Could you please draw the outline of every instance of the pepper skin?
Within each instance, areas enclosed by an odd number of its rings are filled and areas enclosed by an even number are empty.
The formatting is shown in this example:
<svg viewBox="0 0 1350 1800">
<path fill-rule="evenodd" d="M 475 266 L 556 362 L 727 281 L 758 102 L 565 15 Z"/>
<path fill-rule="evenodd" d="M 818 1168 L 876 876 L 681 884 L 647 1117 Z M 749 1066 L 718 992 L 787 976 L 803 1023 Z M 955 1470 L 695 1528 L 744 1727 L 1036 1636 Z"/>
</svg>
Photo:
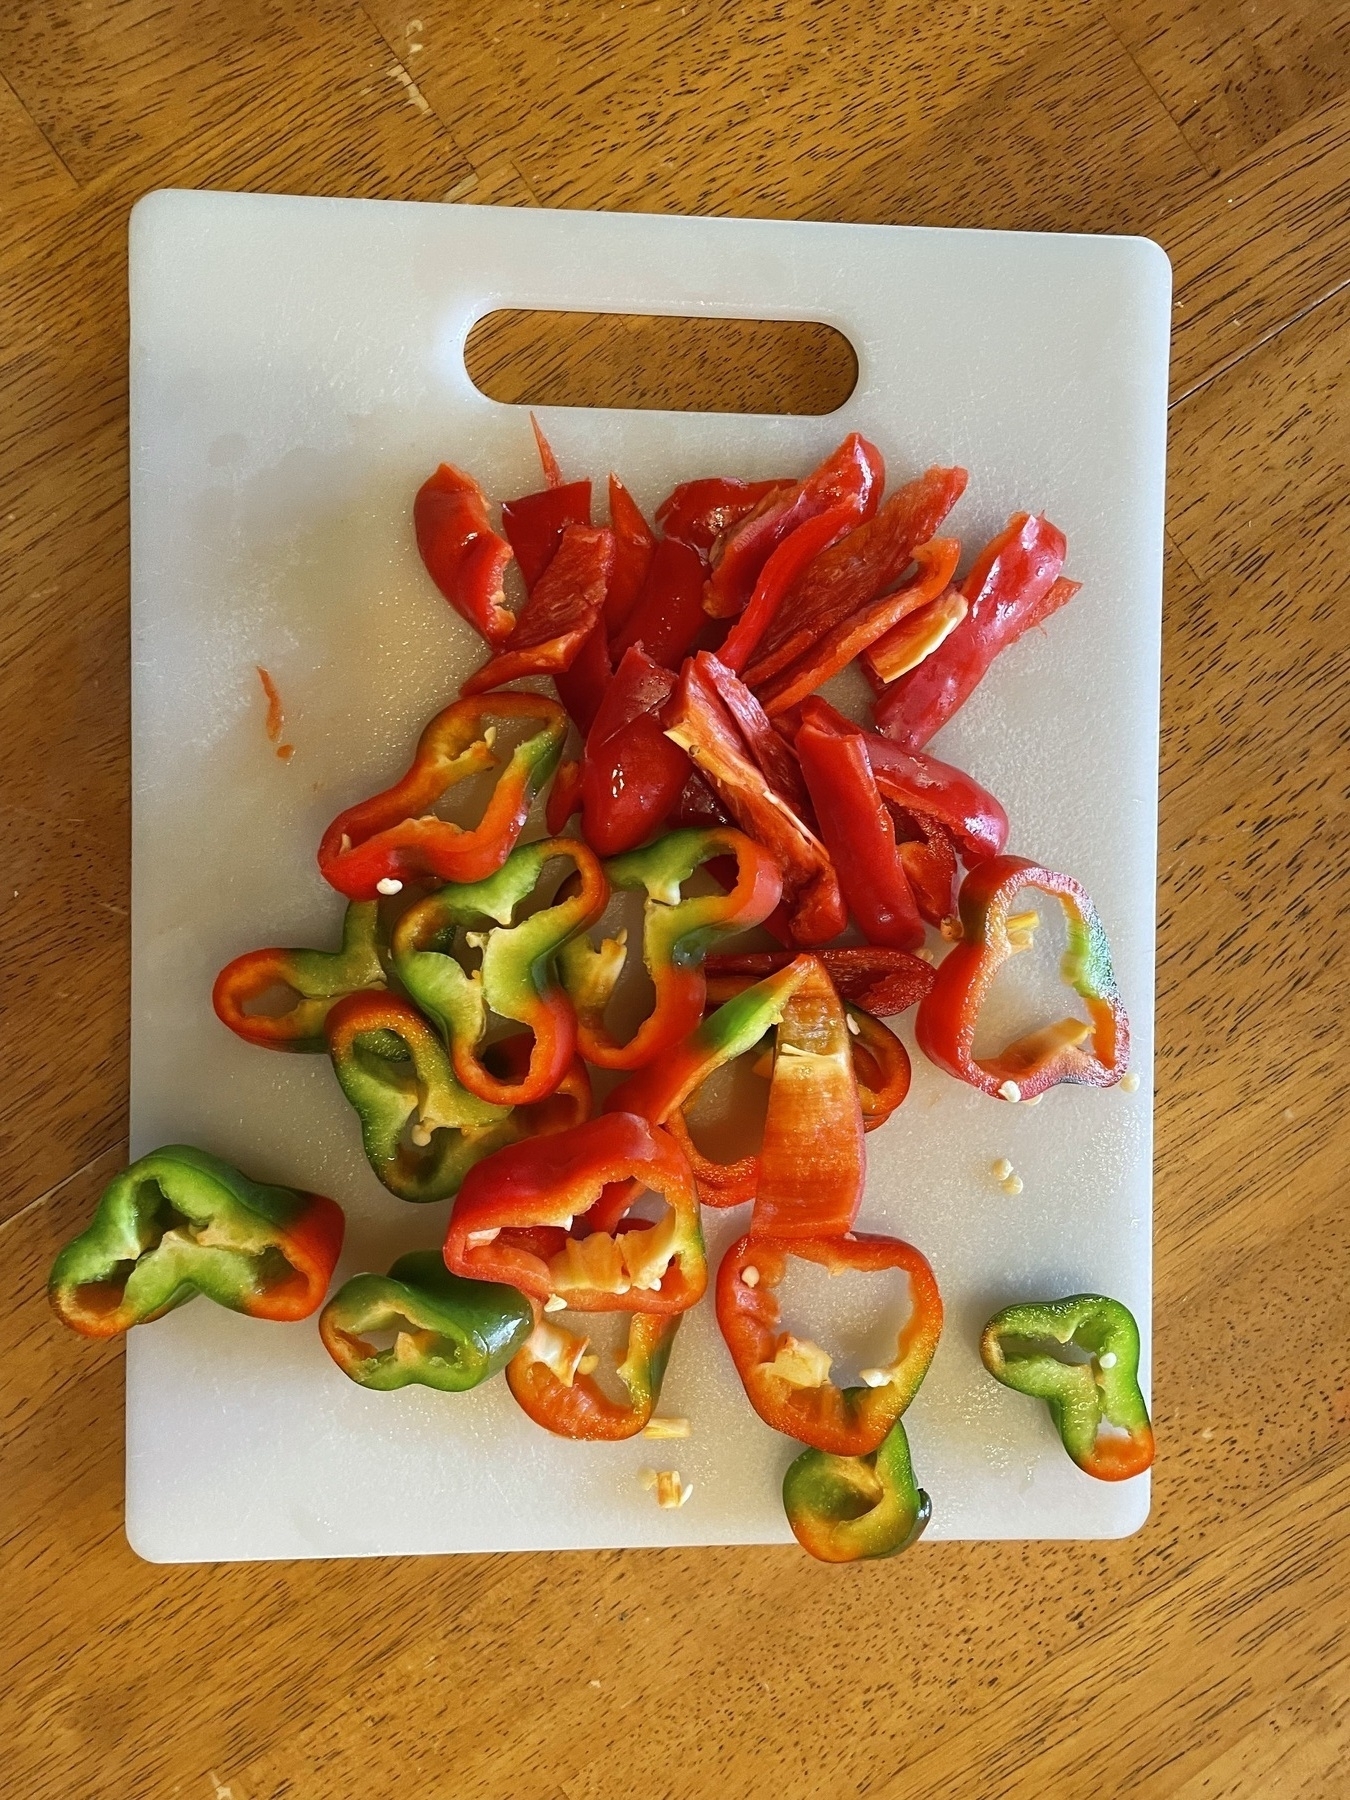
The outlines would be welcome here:
<svg viewBox="0 0 1350 1800">
<path fill-rule="evenodd" d="M 694 659 L 700 675 L 715 692 L 734 722 L 749 752 L 770 785 L 800 819 L 810 819 L 810 803 L 796 751 L 774 726 L 755 695 L 717 656 L 702 650 Z"/>
<path fill-rule="evenodd" d="M 273 948 L 250 951 L 234 959 L 221 970 L 213 986 L 212 1003 L 217 1016 L 235 1034 L 249 1043 L 277 1050 L 310 1053 L 326 1053 L 324 1022 L 333 1003 L 352 992 L 385 987 L 385 976 L 378 945 L 377 905 L 373 902 L 351 902 L 345 910 L 341 950 L 336 952 Z M 286 1013 L 249 1012 L 247 1006 L 279 988 L 288 989 L 297 1001 Z"/>
<path fill-rule="evenodd" d="M 910 1547 L 923 1533 L 931 1519 L 931 1500 L 915 1481 L 907 1436 L 902 1422 L 897 1420 L 877 1451 L 862 1457 L 842 1457 L 809 1448 L 796 1458 L 785 1474 L 783 1485 L 784 1510 L 794 1535 L 807 1552 L 823 1562 L 840 1563 L 893 1556 Z"/>
<path fill-rule="evenodd" d="M 569 669 L 601 618 L 613 559 L 614 541 L 609 529 L 570 524 L 564 530 L 556 552 L 532 589 L 516 621 L 509 643 L 462 684 L 461 693 L 474 696 L 526 676 L 557 673 Z"/>
<path fill-rule="evenodd" d="M 614 535 L 615 547 L 605 604 L 603 626 L 611 638 L 622 630 L 643 588 L 656 546 L 656 541 L 642 513 L 617 476 L 611 472 L 608 487 L 611 529 Z"/>
<path fill-rule="evenodd" d="M 916 1004 L 935 982 L 935 968 L 907 951 L 868 946 L 816 950 L 842 999 L 881 1019 L 899 1014 Z M 720 1005 L 744 988 L 744 978 L 757 981 L 795 961 L 795 953 L 787 948 L 775 951 L 720 953 L 709 956 L 704 964 L 710 1002 Z"/>
<path fill-rule="evenodd" d="M 707 568 L 700 554 L 689 546 L 668 537 L 656 545 L 642 590 L 623 627 L 614 636 L 610 645 L 616 661 L 630 647 L 638 644 L 651 659 L 665 668 L 676 670 L 708 622 L 702 604 Z"/>
<path fill-rule="evenodd" d="M 694 1306 L 706 1288 L 707 1270 L 695 1188 L 686 1159 L 668 1134 L 629 1114 L 611 1111 L 571 1130 L 511 1145 L 470 1171 L 453 1209 L 443 1254 L 453 1272 L 474 1278 L 506 1281 L 544 1303 L 557 1296 L 577 1310 L 677 1313 Z M 662 1194 L 668 1211 L 658 1223 L 625 1218 L 635 1186 Z"/>
<path fill-rule="evenodd" d="M 785 596 L 809 564 L 855 525 L 859 512 L 855 503 L 845 503 L 810 518 L 789 533 L 767 559 L 757 578 L 749 600 L 719 649 L 719 658 L 731 672 L 739 674 L 748 664 Z"/>
<path fill-rule="evenodd" d="M 583 936 L 574 937 L 560 952 L 563 981 L 576 1008 L 579 1046 L 585 1059 L 598 1068 L 634 1070 L 658 1058 L 700 1023 L 704 1008 L 703 958 L 717 940 L 761 923 L 778 904 L 782 883 L 775 860 L 743 834 L 731 829 L 676 831 L 604 865 L 609 885 L 624 890 L 645 889 L 643 959 L 654 989 L 653 1009 L 626 1043 L 616 1042 L 603 1017 L 625 961 L 622 945 L 609 939 L 596 950 Z M 737 875 L 729 893 L 684 898 L 681 887 L 699 869 L 716 857 L 733 857 Z"/>
<path fill-rule="evenodd" d="M 502 510 L 503 531 L 514 553 L 528 593 L 532 591 L 555 557 L 564 533 L 569 526 L 589 527 L 591 522 L 591 482 L 585 481 L 550 486 L 504 504 Z"/>
<path fill-rule="evenodd" d="M 394 786 L 344 811 L 330 824 L 319 845 L 318 864 L 325 881 L 353 900 L 376 900 L 380 882 L 477 881 L 499 869 L 515 845 L 533 802 L 552 776 L 560 757 L 568 726 L 563 708 L 547 697 L 526 692 L 458 700 L 431 720 L 421 735 L 411 768 Z M 478 826 L 466 829 L 430 811 L 457 783 L 499 765 L 491 743 L 496 731 L 487 721 L 534 723 L 538 728 L 510 753 Z"/>
<path fill-rule="evenodd" d="M 1137 1324 L 1124 1304 L 1102 1295 L 1084 1294 L 1053 1301 L 1014 1304 L 991 1317 L 981 1336 L 980 1352 L 985 1368 L 1003 1385 L 1046 1402 L 1067 1453 L 1086 1474 L 1106 1481 L 1126 1480 L 1146 1470 L 1154 1460 L 1154 1437 L 1137 1376 L 1140 1348 Z M 1090 1354 L 1089 1362 L 1067 1363 L 1052 1348 L 1071 1344 Z"/>
<path fill-rule="evenodd" d="M 739 1240 L 724 1255 L 715 1285 L 718 1323 L 752 1407 L 768 1425 L 816 1449 L 842 1456 L 864 1456 L 877 1451 L 916 1393 L 930 1365 L 941 1330 L 942 1304 L 930 1264 L 913 1246 L 889 1237 L 860 1234 L 814 1240 L 777 1241 L 752 1235 Z M 828 1380 L 828 1359 L 818 1350 L 813 1360 L 803 1354 L 817 1349 L 782 1333 L 776 1288 L 783 1281 L 791 1255 L 814 1262 L 831 1272 L 902 1270 L 909 1275 L 911 1314 L 898 1336 L 897 1354 L 882 1385 L 839 1389 Z M 742 1278 L 750 1268 L 757 1272 L 753 1285 Z"/>
<path fill-rule="evenodd" d="M 656 521 L 667 537 L 676 539 L 705 552 L 710 552 L 717 539 L 750 513 L 768 496 L 788 493 L 796 488 L 797 482 L 787 477 L 747 483 L 736 478 L 712 477 L 698 479 L 679 485 L 656 511 Z"/>
<path fill-rule="evenodd" d="M 580 1373 L 578 1365 L 588 1350 L 588 1339 L 578 1337 L 543 1317 L 507 1367 L 507 1382 L 516 1401 L 534 1422 L 561 1437 L 591 1441 L 620 1441 L 637 1435 L 649 1423 L 658 1401 L 669 1356 L 683 1315 L 635 1312 L 630 1315 L 626 1352 L 615 1371 L 627 1394 L 627 1404 L 612 1401 L 589 1374 Z"/>
<path fill-rule="evenodd" d="M 1088 894 L 1075 880 L 1022 858 L 1004 855 L 986 860 L 965 876 L 957 903 L 963 936 L 941 962 L 932 988 L 920 1003 L 915 1025 L 916 1042 L 932 1062 L 991 1096 L 1012 1100 L 1030 1100 L 1060 1082 L 1099 1087 L 1115 1085 L 1128 1069 L 1129 1024 L 1117 990 L 1106 933 Z M 990 1057 L 975 1057 L 974 1044 L 979 1013 L 1001 965 L 1020 948 L 1009 939 L 1008 922 L 1013 902 L 1023 888 L 1034 888 L 1060 901 L 1069 935 L 1061 966 L 1063 978 L 1085 1002 L 1090 1021 L 1070 1017 L 1031 1032 Z"/>
<path fill-rule="evenodd" d="M 334 1200 L 301 1191 L 257 1183 L 211 1154 L 190 1146 L 170 1145 L 144 1156 L 114 1178 L 101 1195 L 91 1224 L 59 1252 L 49 1277 L 49 1299 L 59 1319 L 72 1330 L 92 1338 L 110 1338 L 167 1313 L 200 1293 L 221 1305 L 256 1318 L 290 1321 L 306 1318 L 320 1307 L 343 1243 L 344 1215 Z"/>
<path fill-rule="evenodd" d="M 349 1279 L 324 1308 L 319 1320 L 320 1337 L 332 1359 L 350 1380 L 372 1391 L 387 1392 L 418 1384 L 444 1392 L 466 1392 L 502 1370 L 533 1329 L 533 1308 L 519 1292 L 505 1285 L 467 1281 L 449 1272 L 436 1251 L 415 1251 L 398 1258 L 387 1275 L 359 1274 Z M 365 1335 L 393 1330 L 397 1333 L 390 1347 L 379 1350 Z"/>
<path fill-rule="evenodd" d="M 490 528 L 486 498 L 475 480 L 452 466 L 443 463 L 419 490 L 414 503 L 414 529 L 420 555 L 433 580 L 450 605 L 495 647 L 511 635 L 516 621 L 505 605 L 503 580 L 512 555 L 511 546 Z"/>
<path fill-rule="evenodd" d="M 597 623 L 588 634 L 568 668 L 553 672 L 554 685 L 559 698 L 584 739 L 598 714 L 612 679 L 613 670 L 602 623 Z"/>
<path fill-rule="evenodd" d="M 556 837 L 562 835 L 567 824 L 579 809 L 581 790 L 581 766 L 579 761 L 569 758 L 560 763 L 547 798 L 545 816 L 549 835 Z"/>
<path fill-rule="evenodd" d="M 541 1100 L 556 1089 L 572 1062 L 577 1042 L 577 1023 L 572 1004 L 554 971 L 555 960 L 569 940 L 599 919 L 609 901 L 609 885 L 594 854 L 579 839 L 553 838 L 519 846 L 495 874 L 476 884 L 448 885 L 409 908 L 398 921 L 392 940 L 393 969 L 413 1000 L 438 1028 L 448 1044 L 456 1078 L 470 1094 L 499 1105 L 514 1106 Z M 502 1081 L 482 1061 L 492 1014 L 524 1025 L 534 1038 L 527 1074 L 519 1081 Z M 570 862 L 573 870 L 552 903 L 514 924 L 517 910 L 537 892 L 546 869 L 557 860 Z M 481 967 L 471 975 L 451 953 L 458 929 L 471 926 L 481 954 Z"/>
</svg>

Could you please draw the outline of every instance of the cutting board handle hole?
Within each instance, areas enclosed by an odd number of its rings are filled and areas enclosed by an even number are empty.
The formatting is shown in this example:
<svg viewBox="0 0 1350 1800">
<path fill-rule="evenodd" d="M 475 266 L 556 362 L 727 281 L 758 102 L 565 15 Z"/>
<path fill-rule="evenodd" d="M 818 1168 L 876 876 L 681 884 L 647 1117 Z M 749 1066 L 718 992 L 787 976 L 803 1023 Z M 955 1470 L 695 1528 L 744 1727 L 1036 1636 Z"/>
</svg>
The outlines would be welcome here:
<svg viewBox="0 0 1350 1800">
<path fill-rule="evenodd" d="M 851 343 L 841 332 L 823 322 L 500 309 L 479 319 L 468 334 L 464 358 L 471 382 L 488 397 L 501 403 L 530 407 L 562 406 L 676 411 L 821 416 L 835 411 L 847 401 L 856 386 L 859 365 Z"/>
</svg>

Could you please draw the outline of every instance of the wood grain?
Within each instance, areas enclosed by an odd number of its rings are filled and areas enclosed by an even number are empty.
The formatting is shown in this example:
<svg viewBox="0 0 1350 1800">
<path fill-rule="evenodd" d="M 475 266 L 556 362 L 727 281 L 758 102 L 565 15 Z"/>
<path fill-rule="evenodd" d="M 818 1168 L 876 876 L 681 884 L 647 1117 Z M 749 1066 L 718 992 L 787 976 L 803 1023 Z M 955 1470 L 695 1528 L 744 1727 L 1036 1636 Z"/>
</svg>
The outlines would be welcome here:
<svg viewBox="0 0 1350 1800">
<path fill-rule="evenodd" d="M 463 1800 L 854 1796 L 994 1800 L 1328 1800 L 1350 1790 L 1350 1327 L 1344 1031 L 1350 709 L 1344 607 L 1348 251 L 1345 63 L 1350 6 L 1319 0 L 1145 0 L 986 0 L 976 7 L 660 4 L 281 5 L 279 0 L 111 0 L 95 6 L 16 0 L 0 21 L 0 714 L 6 722 L 0 1007 L 8 1079 L 0 1106 L 0 1471 L 4 1786 L 27 1800 L 299 1800 L 421 1792 Z M 70 1339 L 45 1307 L 44 1272 L 124 1155 L 127 913 L 125 219 L 139 193 L 172 182 L 469 200 L 1152 232 L 1172 251 L 1177 273 L 1160 880 L 1155 1511 L 1143 1533 L 1121 1544 L 924 1545 L 899 1564 L 830 1571 L 784 1549 L 175 1568 L 139 1563 L 122 1537 L 121 1352 Z M 517 345 L 494 346 L 504 379 L 523 376 Z"/>
</svg>

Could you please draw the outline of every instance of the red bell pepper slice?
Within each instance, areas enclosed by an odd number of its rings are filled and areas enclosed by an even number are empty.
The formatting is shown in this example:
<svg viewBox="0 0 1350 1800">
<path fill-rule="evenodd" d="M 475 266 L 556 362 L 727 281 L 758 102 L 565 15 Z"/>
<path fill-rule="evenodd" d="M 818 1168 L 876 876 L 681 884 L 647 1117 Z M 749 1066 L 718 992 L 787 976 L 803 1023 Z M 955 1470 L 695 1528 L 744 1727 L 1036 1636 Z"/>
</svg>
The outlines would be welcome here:
<svg viewBox="0 0 1350 1800">
<path fill-rule="evenodd" d="M 659 715 L 677 686 L 675 675 L 656 664 L 638 648 L 625 652 L 588 735 L 582 762 L 582 818 L 585 840 L 606 858 L 634 848 L 659 829 L 678 800 L 692 771 L 688 756 L 665 735 Z"/>
<path fill-rule="evenodd" d="M 718 651 L 721 662 L 738 674 L 749 662 L 785 596 L 809 564 L 824 550 L 844 536 L 857 521 L 857 505 L 849 502 L 821 513 L 795 528 L 770 555 L 760 572 L 749 600 Z"/>
<path fill-rule="evenodd" d="M 887 689 L 873 704 L 873 713 L 881 732 L 910 749 L 921 749 L 970 696 L 997 656 L 1033 626 L 1041 624 L 1078 591 L 1079 584 L 1058 580 L 1066 552 L 1065 534 L 1045 519 L 1020 512 L 982 552 L 960 589 L 969 606 L 968 614 L 933 653 Z"/>
<path fill-rule="evenodd" d="M 613 654 L 617 659 L 631 646 L 637 645 L 656 662 L 675 671 L 708 622 L 702 606 L 707 568 L 698 551 L 670 537 L 656 546 L 642 591 L 624 624 L 613 640 Z"/>
<path fill-rule="evenodd" d="M 906 571 L 918 546 L 931 540 L 965 488 L 968 475 L 963 468 L 934 468 L 897 490 L 874 515 L 816 559 L 785 598 L 745 676 L 750 685 L 757 688 L 805 654 L 820 638 L 891 588 Z"/>
<path fill-rule="evenodd" d="M 694 1305 L 705 1291 L 707 1274 L 695 1186 L 685 1157 L 667 1133 L 628 1113 L 609 1112 L 567 1131 L 510 1145 L 474 1166 L 458 1191 L 443 1252 L 450 1271 L 471 1278 L 506 1282 L 545 1304 L 560 1299 L 575 1310 L 679 1313 Z M 656 1223 L 624 1217 L 632 1184 L 659 1194 L 666 1200 L 666 1216 Z M 582 1219 L 609 1188 L 621 1196 L 592 1230 Z"/>
<path fill-rule="evenodd" d="M 754 483 L 726 477 L 694 479 L 678 486 L 656 511 L 656 521 L 667 537 L 676 539 L 706 553 L 710 551 L 717 539 L 750 513 L 769 495 L 785 493 L 796 488 L 797 483 L 790 478 L 775 478 Z"/>
<path fill-rule="evenodd" d="M 721 660 L 720 654 L 699 651 L 696 661 L 699 669 L 733 718 L 750 753 L 771 785 L 799 817 L 807 819 L 810 805 L 795 749 L 774 727 L 756 696 Z"/>
<path fill-rule="evenodd" d="M 954 587 L 901 620 L 861 653 L 860 661 L 864 674 L 878 694 L 889 683 L 899 679 L 936 651 L 969 611 L 969 603 Z"/>
<path fill-rule="evenodd" d="M 502 509 L 503 530 L 513 549 L 528 592 L 532 590 L 554 558 L 565 530 L 570 526 L 590 526 L 591 482 L 584 480 L 538 491 L 505 503 Z"/>
<path fill-rule="evenodd" d="M 691 765 L 686 782 L 670 815 L 671 826 L 697 828 L 708 828 L 732 823 L 730 817 L 702 776 Z"/>
<path fill-rule="evenodd" d="M 531 410 L 530 422 L 547 488 L 556 489 L 563 485 L 561 470 L 554 452 L 535 415 Z"/>
<path fill-rule="evenodd" d="M 561 836 L 567 824 L 579 807 L 581 791 L 581 765 L 579 760 L 568 758 L 560 763 L 548 795 L 545 812 L 546 824 L 550 836 Z"/>
<path fill-rule="evenodd" d="M 840 1455 L 866 1455 L 876 1450 L 915 1395 L 931 1363 L 942 1326 L 942 1302 L 931 1266 L 915 1247 L 888 1236 L 856 1234 L 838 1237 L 781 1241 L 750 1235 L 736 1242 L 722 1259 L 715 1287 L 718 1323 L 751 1404 L 767 1425 L 815 1448 Z M 866 1371 L 864 1385 L 840 1389 L 828 1380 L 830 1358 L 814 1343 L 780 1332 L 781 1316 L 776 1290 L 784 1278 L 790 1256 L 823 1265 L 832 1275 L 900 1269 L 909 1277 L 910 1314 L 898 1337 L 896 1358 L 887 1368 Z"/>
<path fill-rule="evenodd" d="M 603 620 L 591 629 L 568 668 L 554 672 L 554 683 L 560 699 L 583 737 L 589 733 L 610 685 L 613 673 Z"/>
<path fill-rule="evenodd" d="M 876 510 L 884 483 L 884 462 L 878 449 L 854 432 L 809 476 L 786 494 L 766 495 L 757 508 L 725 533 L 713 548 L 713 571 L 705 593 L 705 610 L 713 617 L 732 617 L 743 610 L 767 561 L 782 542 L 804 522 L 835 507 L 850 506 L 856 523 L 869 518 Z"/>
<path fill-rule="evenodd" d="M 878 1017 L 896 1016 L 916 1004 L 932 986 L 936 976 L 933 966 L 905 950 L 871 946 L 825 948 L 814 952 L 827 970 L 841 998 Z M 794 962 L 795 952 L 784 949 L 758 952 L 717 953 L 709 956 L 704 965 L 709 1000 L 719 1005 L 740 991 L 746 978 L 756 982 Z"/>
<path fill-rule="evenodd" d="M 826 942 L 844 929 L 846 914 L 835 870 L 825 849 L 781 797 L 768 786 L 760 770 L 745 756 L 735 725 L 694 658 L 684 664 L 676 690 L 663 715 L 667 735 L 692 758 L 743 830 L 776 856 L 782 873 L 792 932 L 798 944 L 808 947 Z"/>
<path fill-rule="evenodd" d="M 1011 1101 L 1032 1099 L 1060 1082 L 1105 1088 L 1118 1082 L 1128 1069 L 1129 1025 L 1115 982 L 1107 936 L 1090 898 L 1077 881 L 1018 856 L 992 857 L 967 874 L 960 890 L 959 913 L 963 935 L 939 966 L 933 988 L 920 1004 L 914 1031 L 921 1050 L 937 1065 L 989 1095 Z M 1090 1019 L 1067 1018 L 1028 1033 L 993 1056 L 977 1057 L 973 1051 L 979 1013 L 1001 965 L 1031 943 L 1031 930 L 1009 926 L 1012 904 L 1021 889 L 1036 889 L 1059 900 L 1068 927 L 1068 945 L 1062 961 L 1063 978 L 1085 1002 Z"/>
<path fill-rule="evenodd" d="M 620 1441 L 633 1437 L 647 1425 L 657 1405 L 668 1359 L 682 1314 L 631 1313 L 625 1355 L 614 1371 L 627 1393 L 627 1403 L 611 1400 L 588 1372 L 581 1372 L 590 1344 L 547 1318 L 539 1318 L 532 1333 L 505 1369 L 507 1382 L 514 1399 L 533 1421 L 558 1436 L 585 1441 Z"/>
<path fill-rule="evenodd" d="M 516 622 L 510 643 L 464 683 L 461 691 L 467 695 L 484 692 L 524 676 L 557 672 L 569 668 L 601 617 L 613 551 L 613 538 L 608 529 L 569 524 L 564 530 L 556 552 L 533 588 Z"/>
<path fill-rule="evenodd" d="M 609 637 L 615 636 L 624 626 L 643 588 L 656 546 L 656 540 L 640 510 L 616 475 L 609 475 L 610 521 L 615 540 L 615 553 L 606 600 L 604 623 Z"/>
<path fill-rule="evenodd" d="M 425 567 L 447 602 L 494 646 L 510 636 L 516 621 L 505 604 L 504 575 L 512 555 L 511 545 L 491 529 L 485 494 L 473 478 L 449 464 L 441 464 L 420 488 L 413 504 L 415 538 Z"/>
</svg>

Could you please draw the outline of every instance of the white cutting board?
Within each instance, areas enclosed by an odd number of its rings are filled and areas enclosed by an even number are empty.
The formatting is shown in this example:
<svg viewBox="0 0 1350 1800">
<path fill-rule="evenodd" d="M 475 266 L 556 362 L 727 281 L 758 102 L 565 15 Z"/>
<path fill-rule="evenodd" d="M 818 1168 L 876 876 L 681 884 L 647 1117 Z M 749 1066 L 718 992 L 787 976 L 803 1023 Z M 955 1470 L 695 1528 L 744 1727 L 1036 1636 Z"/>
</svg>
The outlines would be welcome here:
<svg viewBox="0 0 1350 1800">
<path fill-rule="evenodd" d="M 1138 1093 L 1060 1089 L 1033 1110 L 993 1103 L 916 1059 L 911 1098 L 869 1145 L 869 1182 L 859 1226 L 908 1236 L 932 1259 L 947 1303 L 947 1326 L 932 1371 L 906 1419 L 936 1538 L 1115 1537 L 1147 1516 L 1148 1483 L 1096 1484 L 1068 1462 L 1042 1408 L 985 1376 L 975 1346 L 987 1314 L 1015 1299 L 1102 1289 L 1133 1308 L 1149 1345 L 1153 960 L 1159 644 L 1169 264 L 1142 240 L 162 192 L 140 202 L 131 223 L 134 832 L 132 1154 L 178 1139 L 203 1144 L 259 1176 L 332 1194 L 350 1220 L 338 1280 L 441 1240 L 448 1207 L 408 1207 L 378 1186 L 325 1058 L 276 1055 L 236 1041 L 211 1014 L 214 972 L 245 947 L 334 942 L 343 903 L 318 877 L 313 852 L 329 818 L 401 772 L 422 726 L 483 653 L 422 572 L 409 528 L 413 492 L 442 457 L 470 467 L 499 499 L 540 485 L 525 413 L 487 400 L 468 381 L 461 353 L 471 323 L 497 306 L 820 319 L 838 327 L 857 349 L 859 385 L 839 413 L 818 419 L 549 409 L 541 419 L 569 476 L 617 471 L 648 510 L 679 480 L 719 471 L 749 477 L 802 472 L 855 428 L 882 447 L 893 482 L 937 461 L 967 465 L 970 488 L 949 522 L 970 553 L 1019 507 L 1046 511 L 1067 532 L 1080 598 L 1005 657 L 936 745 L 1000 794 L 1014 823 L 1010 847 L 1078 875 L 1098 901 L 1133 1024 Z M 661 1407 L 694 1422 L 688 1442 L 582 1446 L 548 1436 L 520 1414 L 501 1380 L 469 1395 L 365 1393 L 324 1354 L 314 1323 L 260 1324 L 198 1301 L 130 1335 L 127 1362 L 127 1533 L 138 1553 L 158 1561 L 787 1540 L 778 1487 L 794 1447 L 760 1423 L 742 1396 L 707 1302 L 684 1324 Z M 794 1323 L 841 1350 L 843 1372 L 888 1352 L 865 1322 L 878 1292 L 824 1281 L 792 1290 Z M 266 740 L 256 663 L 276 676 L 295 756 L 278 762 Z M 637 1477 L 645 1465 L 678 1466 L 696 1492 L 681 1511 L 660 1511 Z M 741 1213 L 706 1219 L 712 1257 L 744 1226 Z M 1006 1154 L 1026 1185 L 1009 1199 L 988 1172 Z"/>
</svg>

